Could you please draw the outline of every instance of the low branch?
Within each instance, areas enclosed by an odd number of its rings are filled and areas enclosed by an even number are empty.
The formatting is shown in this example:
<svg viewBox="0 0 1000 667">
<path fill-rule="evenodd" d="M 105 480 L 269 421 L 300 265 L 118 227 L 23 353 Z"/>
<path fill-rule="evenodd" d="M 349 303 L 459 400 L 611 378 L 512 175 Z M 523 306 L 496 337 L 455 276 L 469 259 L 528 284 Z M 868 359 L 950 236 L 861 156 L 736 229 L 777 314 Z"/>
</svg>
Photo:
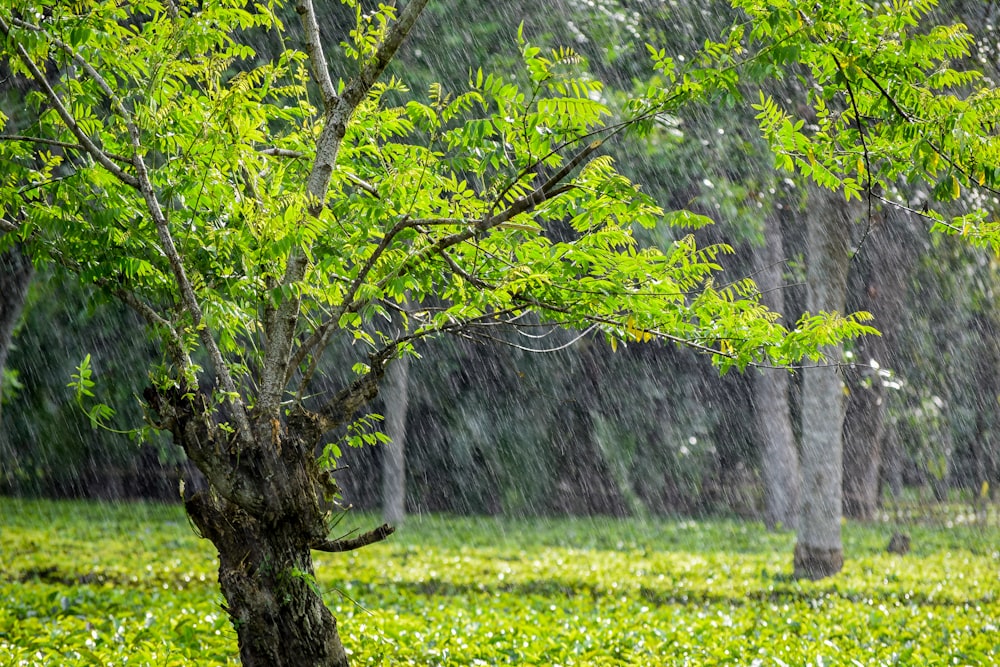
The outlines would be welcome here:
<svg viewBox="0 0 1000 667">
<path fill-rule="evenodd" d="M 312 550 L 334 553 L 344 552 L 358 549 L 384 540 L 395 532 L 395 528 L 386 523 L 377 528 L 352 538 L 342 538 L 335 540 L 323 540 L 315 542 L 311 546 Z"/>
</svg>

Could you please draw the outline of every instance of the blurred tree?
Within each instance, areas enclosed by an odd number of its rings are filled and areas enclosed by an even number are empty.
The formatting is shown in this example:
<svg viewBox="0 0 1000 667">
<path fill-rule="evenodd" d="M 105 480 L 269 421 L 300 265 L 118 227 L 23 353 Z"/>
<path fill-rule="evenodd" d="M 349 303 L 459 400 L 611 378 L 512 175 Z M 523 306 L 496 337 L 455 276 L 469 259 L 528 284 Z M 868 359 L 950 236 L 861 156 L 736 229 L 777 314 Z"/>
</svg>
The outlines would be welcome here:
<svg viewBox="0 0 1000 667">
<path fill-rule="evenodd" d="M 763 445 L 760 455 L 764 500 L 764 522 L 770 530 L 779 527 L 794 529 L 797 525 L 801 501 L 801 484 L 798 449 L 789 399 L 790 379 L 787 372 L 772 369 L 757 372 L 753 377 L 755 394 L 754 406 Z M 765 221 L 764 244 L 756 254 L 760 269 L 754 277 L 762 292 L 764 303 L 775 312 L 787 314 L 784 295 L 784 272 L 787 260 L 778 210 Z"/>
<path fill-rule="evenodd" d="M 389 439 L 382 447 L 383 466 L 382 497 L 383 517 L 386 521 L 394 525 L 402 522 L 406 515 L 406 457 L 405 452 L 409 406 L 410 381 L 409 376 L 410 357 L 406 356 L 399 359 L 387 368 L 382 395 L 385 406 L 385 432 Z"/>
<path fill-rule="evenodd" d="M 802 371 L 802 453 L 802 506 L 794 555 L 794 576 L 818 579 L 839 572 L 843 564 L 841 537 L 842 493 L 842 431 L 844 420 L 844 387 L 836 368 L 807 365 Z M 812 312 L 840 312 L 845 310 L 851 228 L 857 208 L 839 199 L 840 194 L 811 188 L 807 209 L 804 213 L 807 238 L 806 255 L 808 295 L 808 309 Z M 832 346 L 826 352 L 827 358 L 836 360 L 842 358 L 842 349 Z"/>
<path fill-rule="evenodd" d="M 901 338 L 901 329 L 910 295 L 909 287 L 922 245 L 923 230 L 917 229 L 912 215 L 889 207 L 878 212 L 870 225 L 859 226 L 860 234 L 851 267 L 848 292 L 848 309 L 864 310 L 872 313 L 882 335 L 859 340 L 852 347 L 845 371 L 847 402 L 844 429 L 844 515 L 864 520 L 872 520 L 878 507 L 884 443 L 891 425 L 888 419 L 889 393 L 896 386 L 895 375 L 907 366 Z"/>
</svg>

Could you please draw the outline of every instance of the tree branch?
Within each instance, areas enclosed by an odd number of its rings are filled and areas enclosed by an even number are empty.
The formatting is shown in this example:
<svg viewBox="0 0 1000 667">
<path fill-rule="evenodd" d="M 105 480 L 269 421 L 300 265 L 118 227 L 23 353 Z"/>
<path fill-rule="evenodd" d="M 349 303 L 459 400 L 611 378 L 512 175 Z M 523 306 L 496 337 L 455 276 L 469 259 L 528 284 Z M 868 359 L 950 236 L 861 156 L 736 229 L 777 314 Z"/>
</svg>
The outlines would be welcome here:
<svg viewBox="0 0 1000 667">
<path fill-rule="evenodd" d="M 326 108 L 330 108 L 338 104 L 339 98 L 330 75 L 326 58 L 323 49 L 319 26 L 311 0 L 299 0 L 296 5 L 296 10 L 300 17 L 304 33 L 305 49 L 310 61 L 313 77 L 319 88 Z"/>
<path fill-rule="evenodd" d="M 395 528 L 388 524 L 384 524 L 379 527 L 353 538 L 344 537 L 336 540 L 323 540 L 317 541 L 310 545 L 313 550 L 333 553 L 344 552 L 358 549 L 378 542 L 384 540 L 395 532 Z"/>
<path fill-rule="evenodd" d="M 377 48 L 375 53 L 364 66 L 358 76 L 346 86 L 342 95 L 343 102 L 353 109 L 361 101 L 381 75 L 392 60 L 403 41 L 412 28 L 426 4 L 428 0 L 410 0 L 399 13 L 397 21 L 388 28 L 382 41 Z"/>
<path fill-rule="evenodd" d="M 303 158 L 307 155 L 299 151 L 274 147 L 267 147 L 269 148 L 258 149 L 258 152 L 263 155 L 278 157 L 297 158 Z"/>
<path fill-rule="evenodd" d="M 22 141 L 65 148 L 82 152 L 87 152 L 87 148 L 80 144 L 38 137 L 33 137 L 21 135 L 0 135 L 0 141 Z M 127 164 L 131 167 L 132 161 L 130 158 L 105 151 L 106 155 L 113 160 Z"/>
<path fill-rule="evenodd" d="M 300 15 L 313 74 L 323 96 L 325 121 L 317 142 L 313 165 L 307 180 L 306 189 L 310 197 L 308 215 L 319 216 L 324 208 L 331 177 L 349 119 L 391 60 L 428 0 L 411 0 L 388 29 L 375 53 L 359 74 L 347 84 L 342 95 L 337 96 L 323 51 L 318 25 L 312 0 L 299 0 L 295 9 Z M 297 363 L 292 363 L 291 349 L 300 312 L 300 299 L 294 295 L 281 302 L 277 309 L 265 308 L 265 331 L 267 341 L 257 408 L 261 415 L 277 415 L 284 390 Z M 289 254 L 281 284 L 288 289 L 303 279 L 307 269 L 307 258 L 301 249 L 293 249 Z"/>
<path fill-rule="evenodd" d="M 519 214 L 530 210 L 542 203 L 571 189 L 572 185 L 561 185 L 561 181 L 603 144 L 599 138 L 580 151 L 565 165 L 537 189 L 515 201 L 506 209 L 497 215 L 485 217 L 474 223 L 468 229 L 443 237 L 433 244 L 418 251 L 400 266 L 399 270 L 381 280 L 378 285 L 382 288 L 390 278 L 405 275 L 409 267 L 435 254 L 445 255 L 444 250 L 494 227 L 500 226 Z M 313 350 L 322 350 L 344 314 L 355 311 L 364 304 L 353 298 L 375 263 L 398 233 L 408 228 L 423 226 L 461 224 L 468 221 L 459 219 L 443 218 L 439 219 L 405 219 L 396 224 L 382 239 L 345 294 L 341 303 L 332 317 L 314 331 L 299 347 L 287 368 L 285 382 L 290 381 L 295 370 Z M 299 390 L 300 394 L 307 383 L 318 354 L 314 354 L 314 358 Z M 454 270 L 457 266 L 449 256 L 444 258 Z M 465 278 L 475 285 L 477 280 L 465 274 Z"/>
<path fill-rule="evenodd" d="M 82 130 L 59 96 L 49 84 L 44 74 L 33 61 L 27 51 L 19 42 L 15 45 L 19 56 L 34 80 L 41 86 L 47 98 L 67 127 L 91 156 L 114 176 L 127 185 L 138 189 L 139 185 L 137 178 L 127 173 L 112 161 L 111 157 L 95 144 Z M 11 39 L 10 26 L 0 17 L 0 30 L 6 38 Z"/>
<path fill-rule="evenodd" d="M 165 341 L 167 349 L 179 369 L 184 372 L 190 368 L 190 359 L 183 348 L 182 340 L 171 322 L 164 318 L 149 305 L 143 301 L 134 293 L 124 289 L 119 288 L 111 290 L 114 295 L 130 307 L 147 322 L 150 326 L 165 329 L 168 334 Z"/>
<path fill-rule="evenodd" d="M 110 156 L 96 146 L 80 128 L 22 45 L 17 44 L 19 55 L 60 116 L 82 145 L 102 166 L 124 183 L 136 188 L 140 191 L 157 230 L 161 247 L 169 262 L 185 308 L 190 314 L 220 385 L 230 398 L 236 423 L 244 442 L 249 442 L 252 436 L 247 412 L 223 357 L 209 329 L 202 325 L 203 314 L 172 237 L 166 217 L 161 208 L 142 156 L 141 135 L 130 114 L 103 76 L 88 62 L 68 45 L 57 38 L 47 35 L 48 39 L 69 55 L 74 62 L 96 83 L 125 123 L 135 153 L 130 162 L 137 172 L 136 177 L 127 174 L 111 160 Z M 27 29 L 46 32 L 38 27 L 14 18 L 15 24 Z M 9 25 L 0 18 L 0 31 L 9 37 Z"/>
<path fill-rule="evenodd" d="M 20 226 L 17 224 L 4 218 L 0 218 L 0 229 L 5 233 L 11 233 L 16 232 L 20 230 Z"/>
</svg>

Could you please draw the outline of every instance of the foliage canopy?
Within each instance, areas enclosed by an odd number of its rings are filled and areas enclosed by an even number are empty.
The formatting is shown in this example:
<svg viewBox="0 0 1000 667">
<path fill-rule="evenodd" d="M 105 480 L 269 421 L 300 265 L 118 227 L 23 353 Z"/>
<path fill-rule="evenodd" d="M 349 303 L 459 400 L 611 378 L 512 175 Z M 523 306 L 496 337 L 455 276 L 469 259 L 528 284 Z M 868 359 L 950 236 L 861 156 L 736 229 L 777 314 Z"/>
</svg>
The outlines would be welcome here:
<svg viewBox="0 0 1000 667">
<path fill-rule="evenodd" d="M 123 299 L 146 318 L 169 351 L 167 363 L 155 371 L 155 383 L 196 386 L 200 363 L 209 360 L 219 394 L 254 408 L 264 373 L 275 374 L 265 400 L 270 408 L 290 380 L 295 397 L 307 397 L 318 359 L 331 336 L 346 335 L 362 342 L 379 364 L 397 353 L 394 327 L 382 326 L 397 314 L 409 320 L 410 340 L 441 331 L 469 331 L 473 326 L 523 319 L 529 310 L 562 326 L 597 329 L 613 340 L 665 338 L 709 350 L 723 367 L 765 357 L 784 364 L 816 351 L 816 344 L 867 330 L 850 317 L 807 317 L 789 332 L 759 305 L 750 280 L 721 285 L 713 277 L 726 246 L 699 247 L 683 232 L 669 248 L 638 247 L 631 228 L 664 219 L 689 228 L 709 221 L 685 212 L 665 213 L 599 152 L 602 142 L 623 128 L 602 101 L 602 85 L 587 73 L 583 59 L 567 47 L 548 53 L 520 39 L 524 71 L 509 78 L 473 69 L 466 90 L 451 92 L 438 85 L 414 98 L 401 80 L 344 80 L 311 85 L 308 53 L 288 47 L 263 63 L 253 47 L 255 33 L 285 33 L 275 4 L 247 9 L 240 3 L 189 5 L 99 2 L 32 4 L 14 2 L 3 15 L 6 63 L 25 86 L 30 120 L 13 118 L 3 139 L 3 225 L 8 237 L 28 241 L 36 258 L 56 261 L 105 292 Z M 360 14 L 346 51 L 362 73 L 397 17 L 390 7 L 374 17 Z M 280 371 L 266 371 L 267 313 L 294 313 L 295 339 Z M 322 96 L 355 103 L 332 161 L 322 132 L 333 112 Z M 659 92 L 639 115 L 645 121 L 675 105 L 680 94 Z"/>
</svg>

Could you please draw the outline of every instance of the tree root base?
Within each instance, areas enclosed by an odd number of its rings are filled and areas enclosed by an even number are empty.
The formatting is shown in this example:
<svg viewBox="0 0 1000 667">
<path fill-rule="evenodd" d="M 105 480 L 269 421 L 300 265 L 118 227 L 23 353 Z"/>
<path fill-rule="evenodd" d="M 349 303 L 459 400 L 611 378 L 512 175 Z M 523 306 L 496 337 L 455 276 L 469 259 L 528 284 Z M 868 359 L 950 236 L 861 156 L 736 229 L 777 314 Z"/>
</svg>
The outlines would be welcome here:
<svg viewBox="0 0 1000 667">
<path fill-rule="evenodd" d="M 843 568 L 843 552 L 841 548 L 830 549 L 826 548 L 812 547 L 799 542 L 795 545 L 794 554 L 794 567 L 793 578 L 816 580 L 835 575 Z"/>
</svg>

